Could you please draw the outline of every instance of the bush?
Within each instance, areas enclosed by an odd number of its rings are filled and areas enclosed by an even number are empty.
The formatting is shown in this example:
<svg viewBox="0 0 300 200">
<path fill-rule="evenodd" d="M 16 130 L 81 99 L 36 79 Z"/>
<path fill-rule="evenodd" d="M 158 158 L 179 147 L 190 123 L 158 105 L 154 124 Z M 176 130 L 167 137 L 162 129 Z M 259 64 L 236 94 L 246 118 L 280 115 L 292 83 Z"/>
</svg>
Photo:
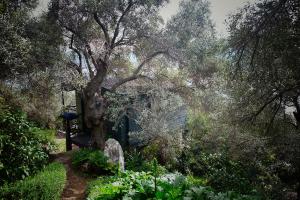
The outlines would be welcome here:
<svg viewBox="0 0 300 200">
<path fill-rule="evenodd" d="M 84 169 L 85 171 L 86 172 L 99 175 L 102 174 L 112 174 L 116 172 L 118 167 L 114 164 L 110 162 L 108 162 L 108 158 L 105 156 L 103 152 L 99 150 L 89 149 L 81 149 L 79 150 L 74 152 L 72 156 L 72 164 L 74 167 Z"/>
<path fill-rule="evenodd" d="M 153 165 L 152 165 L 154 158 L 151 157 L 151 161 L 148 157 L 148 159 L 145 159 L 143 155 L 139 152 L 135 150 L 128 153 L 128 151 L 125 155 L 125 167 L 128 171 L 129 170 L 137 172 L 143 172 L 141 171 L 149 172 L 153 171 Z M 158 165 L 157 168 L 157 173 L 161 175 L 167 172 L 167 170 L 164 166 L 160 165 Z"/>
<path fill-rule="evenodd" d="M 189 182 L 189 179 L 179 174 L 166 174 L 161 176 L 156 179 L 150 172 L 137 172 L 127 171 L 119 176 L 107 177 L 102 177 L 90 184 L 88 190 L 88 200 L 104 199 L 108 200 L 109 199 L 158 199 L 175 200 L 179 199 L 202 200 L 219 200 L 223 199 L 238 200 L 255 200 L 260 198 L 253 196 L 240 195 L 234 192 L 218 193 L 214 192 L 211 188 L 192 184 L 195 182 Z"/>
<path fill-rule="evenodd" d="M 211 154 L 202 152 L 197 154 L 191 154 L 187 160 L 188 169 L 193 175 L 206 178 L 207 180 L 207 184 L 211 186 L 215 189 L 219 191 L 234 191 L 245 194 L 251 192 L 252 188 L 247 172 L 239 162 L 231 160 L 225 153 L 221 154 L 222 153 L 217 153 Z"/>
<path fill-rule="evenodd" d="M 42 200 L 59 200 L 65 184 L 66 180 L 66 171 L 63 165 L 59 163 L 52 163 L 46 167 L 46 168 L 35 175 L 34 176 L 25 178 L 24 180 L 9 184 L 6 184 L 0 188 L 0 199 L 7 199 Z"/>
<path fill-rule="evenodd" d="M 150 185 L 154 183 L 150 173 L 142 172 L 134 172 L 128 171 L 124 173 L 119 177 L 115 176 L 111 177 L 102 177 L 95 181 L 90 184 L 88 191 L 88 200 L 97 199 L 120 199 L 127 194 L 130 196 L 135 195 L 133 196 L 142 198 L 146 194 L 151 191 Z"/>
<path fill-rule="evenodd" d="M 199 186 L 201 187 L 192 187 L 189 189 L 185 191 L 185 197 L 186 199 L 203 200 L 259 200 L 262 199 L 258 196 L 241 195 L 237 193 L 231 191 L 223 193 L 215 193 L 211 188 L 207 187 L 203 187 Z"/>
<path fill-rule="evenodd" d="M 27 120 L 26 115 L 22 111 L 8 107 L 5 103 L 0 97 L 0 175 L 1 179 L 0 181 L 0 185 L 7 181 L 9 182 L 24 178 L 29 175 L 33 174 L 39 170 L 44 167 L 48 160 L 48 153 L 51 148 L 49 145 L 50 143 L 45 137 L 41 139 L 41 134 L 37 133 L 38 129 L 33 127 L 31 123 Z"/>
<path fill-rule="evenodd" d="M 199 112 L 191 112 L 190 110 L 188 118 L 188 123 L 187 123 L 190 134 L 194 139 L 199 139 L 210 132 L 212 128 L 211 127 L 211 122 L 209 118 L 205 113 Z"/>
<path fill-rule="evenodd" d="M 44 148 L 48 154 L 54 151 L 58 148 L 58 146 L 55 141 L 55 137 L 56 131 L 52 129 L 46 129 L 34 128 L 33 127 L 32 132 L 35 136 L 35 138 L 38 138 L 41 143 L 42 143 Z"/>
<path fill-rule="evenodd" d="M 247 134 L 243 135 L 238 133 L 234 134 L 230 133 L 222 142 L 217 138 L 223 138 L 222 134 L 216 138 L 194 139 L 188 148 L 185 149 L 179 159 L 179 163 L 177 169 L 182 172 L 187 174 L 191 173 L 195 176 L 203 177 L 207 179 L 207 184 L 209 185 L 218 191 L 224 192 L 229 190 L 244 194 L 249 194 L 253 189 L 265 197 L 265 199 L 283 199 L 284 197 L 285 191 L 289 191 L 288 186 L 281 181 L 278 173 L 283 172 L 286 174 L 291 173 L 292 170 L 289 164 L 285 162 L 281 162 L 276 156 L 271 149 L 268 150 L 267 146 L 259 138 L 255 138 Z M 215 145 L 210 146 L 210 142 L 215 142 Z"/>
</svg>

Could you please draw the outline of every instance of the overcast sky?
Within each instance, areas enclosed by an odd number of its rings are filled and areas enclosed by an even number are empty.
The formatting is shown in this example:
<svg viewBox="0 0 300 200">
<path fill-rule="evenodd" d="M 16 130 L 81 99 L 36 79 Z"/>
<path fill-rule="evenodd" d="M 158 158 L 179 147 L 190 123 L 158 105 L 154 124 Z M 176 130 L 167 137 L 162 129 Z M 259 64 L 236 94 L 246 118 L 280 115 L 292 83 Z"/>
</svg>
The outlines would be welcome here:
<svg viewBox="0 0 300 200">
<path fill-rule="evenodd" d="M 255 0 L 208 0 L 211 4 L 211 8 L 212 20 L 214 21 L 216 29 L 218 36 L 227 36 L 226 26 L 225 24 L 225 20 L 230 13 L 235 11 L 238 8 L 244 5 L 248 1 L 252 2 Z M 161 14 L 165 20 L 166 21 L 167 20 L 174 14 L 178 11 L 178 7 L 180 0 L 169 0 L 169 4 L 168 4 L 161 10 Z M 38 13 L 39 13 L 47 8 L 47 3 L 48 5 L 49 0 L 40 0 L 40 4 L 38 8 Z"/>
<path fill-rule="evenodd" d="M 226 29 L 225 20 L 229 14 L 235 11 L 239 8 L 246 4 L 248 2 L 253 2 L 256 0 L 208 0 L 210 3 L 211 13 L 211 17 L 215 25 L 218 36 L 227 36 L 228 34 Z M 169 19 L 172 15 L 176 13 L 178 10 L 179 2 L 182 0 L 169 0 L 169 4 L 168 4 L 161 10 L 161 14 L 165 20 Z"/>
</svg>

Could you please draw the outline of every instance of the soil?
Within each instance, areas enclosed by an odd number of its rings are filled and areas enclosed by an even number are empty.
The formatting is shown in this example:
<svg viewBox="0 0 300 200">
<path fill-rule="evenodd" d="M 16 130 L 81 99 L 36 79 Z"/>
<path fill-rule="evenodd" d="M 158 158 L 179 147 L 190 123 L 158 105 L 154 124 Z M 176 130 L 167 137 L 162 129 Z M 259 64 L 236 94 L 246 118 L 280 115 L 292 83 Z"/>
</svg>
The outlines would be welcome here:
<svg viewBox="0 0 300 200">
<path fill-rule="evenodd" d="M 88 179 L 73 169 L 71 164 L 71 160 L 72 150 L 68 152 L 60 153 L 55 155 L 55 159 L 54 160 L 58 162 L 63 163 L 67 171 L 67 181 L 63 192 L 61 198 L 63 200 L 84 200 L 86 196 L 85 192 L 86 190 Z"/>
</svg>

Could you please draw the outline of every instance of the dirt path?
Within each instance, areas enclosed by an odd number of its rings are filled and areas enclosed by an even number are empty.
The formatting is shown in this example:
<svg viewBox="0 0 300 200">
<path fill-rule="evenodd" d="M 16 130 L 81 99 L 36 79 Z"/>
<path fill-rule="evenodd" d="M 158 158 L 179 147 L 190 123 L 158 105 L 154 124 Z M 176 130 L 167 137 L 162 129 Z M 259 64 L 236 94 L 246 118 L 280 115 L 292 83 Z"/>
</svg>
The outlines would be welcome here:
<svg viewBox="0 0 300 200">
<path fill-rule="evenodd" d="M 84 177 L 80 175 L 73 170 L 71 166 L 71 156 L 72 152 L 68 152 L 64 153 L 60 153 L 56 155 L 55 156 L 55 160 L 64 164 L 66 168 L 67 172 L 67 180 L 61 199 L 64 200 L 84 200 L 85 198 L 85 192 L 87 184 L 87 178 Z"/>
</svg>

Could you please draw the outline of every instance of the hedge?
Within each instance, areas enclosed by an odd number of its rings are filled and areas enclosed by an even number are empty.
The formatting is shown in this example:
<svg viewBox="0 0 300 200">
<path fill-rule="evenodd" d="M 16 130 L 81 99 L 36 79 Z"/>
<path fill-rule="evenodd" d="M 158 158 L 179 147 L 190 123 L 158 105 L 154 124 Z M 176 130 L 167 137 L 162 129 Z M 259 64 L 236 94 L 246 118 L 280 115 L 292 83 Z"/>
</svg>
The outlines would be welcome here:
<svg viewBox="0 0 300 200">
<path fill-rule="evenodd" d="M 46 167 L 41 171 L 35 175 L 28 177 L 21 181 L 17 181 L 13 183 L 4 185 L 0 189 L 0 200 L 4 199 L 33 200 L 59 200 L 65 184 L 66 180 L 66 171 L 63 165 L 55 162 L 51 164 Z"/>
</svg>

